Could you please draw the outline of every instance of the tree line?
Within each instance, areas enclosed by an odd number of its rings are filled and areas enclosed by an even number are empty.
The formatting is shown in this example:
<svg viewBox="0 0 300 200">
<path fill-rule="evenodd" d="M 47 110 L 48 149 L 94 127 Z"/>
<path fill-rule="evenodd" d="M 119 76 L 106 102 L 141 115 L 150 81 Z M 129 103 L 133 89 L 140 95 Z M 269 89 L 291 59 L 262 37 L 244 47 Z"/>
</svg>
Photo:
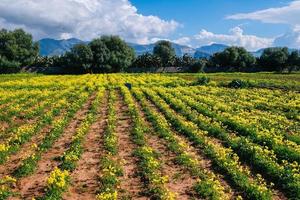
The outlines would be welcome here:
<svg viewBox="0 0 300 200">
<path fill-rule="evenodd" d="M 164 41 L 159 41 L 154 48 L 153 54 L 147 53 L 136 58 L 133 64 L 134 67 L 140 67 L 144 68 L 151 67 L 188 67 L 190 72 L 202 72 L 206 71 L 215 72 L 247 72 L 262 71 L 291 72 L 300 70 L 300 54 L 299 50 L 289 51 L 288 47 L 276 47 L 264 49 L 260 57 L 256 57 L 252 54 L 242 47 L 227 47 L 224 51 L 216 53 L 209 58 L 196 59 L 186 54 L 182 57 L 178 57 L 175 55 L 175 51 L 172 47 L 170 42 Z"/>
<path fill-rule="evenodd" d="M 188 72 L 219 71 L 241 72 L 260 71 L 274 71 L 281 72 L 285 71 L 290 72 L 300 70 L 300 56 L 297 50 L 290 52 L 288 48 L 284 47 L 269 48 L 264 49 L 260 57 L 255 57 L 243 47 L 230 47 L 221 52 L 215 54 L 208 58 L 196 59 L 189 55 L 177 56 L 171 42 L 167 41 L 160 41 L 156 43 L 152 53 L 146 53 L 142 55 L 136 56 L 134 50 L 123 40 L 117 36 L 103 36 L 93 40 L 87 44 L 80 44 L 76 45 L 63 55 L 57 56 L 45 57 L 39 56 L 39 47 L 37 42 L 34 42 L 32 36 L 21 29 L 17 29 L 13 31 L 2 29 L 0 32 L 0 73 L 17 73 L 23 66 L 44 67 L 60 67 L 69 73 L 73 74 L 84 73 L 102 73 L 125 72 L 132 68 L 141 68 L 145 71 L 150 68 L 181 67 L 185 67 Z"/>
<path fill-rule="evenodd" d="M 264 49 L 260 57 L 255 57 L 245 49 L 241 47 L 229 47 L 222 52 L 214 54 L 208 61 L 207 67 L 214 67 L 218 71 L 236 71 L 240 72 L 257 71 L 272 71 L 281 72 L 288 71 L 286 72 L 298 71 L 300 68 L 300 57 L 299 50 L 295 50 L 290 53 L 288 47 L 278 47 L 268 48 Z"/>
</svg>

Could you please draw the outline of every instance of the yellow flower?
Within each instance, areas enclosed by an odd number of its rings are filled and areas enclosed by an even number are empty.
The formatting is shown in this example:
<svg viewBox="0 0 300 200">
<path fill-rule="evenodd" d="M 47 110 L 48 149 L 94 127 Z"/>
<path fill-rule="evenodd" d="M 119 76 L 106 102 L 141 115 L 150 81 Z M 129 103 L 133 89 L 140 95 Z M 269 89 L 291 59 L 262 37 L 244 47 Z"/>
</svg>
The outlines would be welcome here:
<svg viewBox="0 0 300 200">
<path fill-rule="evenodd" d="M 112 192 L 106 191 L 108 192 L 105 192 L 98 194 L 96 198 L 98 199 L 96 200 L 116 200 L 118 199 L 118 195 L 117 191 Z"/>
<path fill-rule="evenodd" d="M 30 146 L 34 149 L 36 149 L 38 147 L 36 143 L 34 143 Z"/>
<path fill-rule="evenodd" d="M 8 146 L 4 144 L 0 144 L 0 152 L 7 151 L 8 150 Z"/>
<path fill-rule="evenodd" d="M 50 176 L 47 180 L 47 184 L 49 188 L 55 188 L 63 190 L 65 189 L 67 185 L 67 181 L 69 177 L 69 172 L 65 170 L 63 171 L 62 171 L 56 167 L 51 173 Z"/>
</svg>

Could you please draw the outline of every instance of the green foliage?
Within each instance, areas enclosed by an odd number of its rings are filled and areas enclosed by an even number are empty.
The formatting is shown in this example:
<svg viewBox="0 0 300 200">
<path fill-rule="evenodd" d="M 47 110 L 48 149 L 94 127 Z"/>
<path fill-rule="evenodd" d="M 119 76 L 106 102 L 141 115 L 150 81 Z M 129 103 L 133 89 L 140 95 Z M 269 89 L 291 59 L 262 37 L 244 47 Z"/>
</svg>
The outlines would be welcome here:
<svg viewBox="0 0 300 200">
<path fill-rule="evenodd" d="M 44 197 L 40 198 L 42 200 L 53 200 L 62 199 L 62 194 L 67 190 L 68 186 L 70 183 L 70 176 L 69 172 L 65 170 L 63 171 L 57 168 L 55 168 L 51 173 L 49 178 L 47 180 L 47 186 L 46 193 Z"/>
<path fill-rule="evenodd" d="M 11 188 L 12 188 L 15 183 L 16 183 L 16 179 L 12 177 L 8 176 L 7 176 L 0 178 L 0 199 L 3 200 L 7 199 L 11 196 L 15 194 L 14 193 Z"/>
<path fill-rule="evenodd" d="M 158 42 L 157 42 L 153 50 L 153 54 L 157 56 L 161 59 L 163 68 L 164 67 L 168 67 L 173 65 L 174 64 L 174 60 L 176 56 L 175 51 L 175 50 L 172 46 L 171 42 L 167 41 L 160 41 Z"/>
<path fill-rule="evenodd" d="M 284 145 L 278 144 L 273 140 L 273 145 L 270 145 L 272 138 L 267 138 L 261 137 L 252 129 L 236 122 L 225 117 L 221 117 L 216 113 L 211 111 L 196 101 L 189 98 L 181 98 L 179 96 L 172 96 L 168 97 L 165 95 L 164 99 L 178 112 L 182 113 L 187 119 L 193 121 L 200 129 L 207 131 L 208 135 L 215 137 L 223 141 L 225 145 L 233 149 L 241 159 L 248 163 L 252 167 L 259 172 L 263 173 L 268 180 L 277 184 L 291 197 L 298 198 L 300 194 L 298 176 L 292 174 L 296 172 L 291 169 L 291 165 L 287 165 L 287 160 L 291 162 L 297 161 L 297 155 L 294 149 L 292 149 Z M 250 196 L 255 197 L 249 199 L 258 199 L 258 191 L 255 186 L 251 186 L 247 188 Z M 235 182 L 243 182 L 245 181 L 242 175 L 236 173 L 232 180 Z M 215 119 L 208 122 L 201 119 L 197 119 L 197 117 L 202 115 Z M 267 145 L 274 150 L 268 152 L 268 148 L 259 146 L 262 144 Z M 233 137 L 229 132 L 237 132 L 240 136 Z M 283 167 L 277 164 L 277 159 L 282 160 L 283 164 Z M 221 169 L 225 169 L 227 167 L 220 164 L 222 163 L 217 163 Z M 212 149 L 207 149 L 206 153 L 213 154 Z M 220 126 L 211 124 L 218 124 L 214 122 L 219 121 L 223 124 Z M 191 95 L 196 99 L 198 95 Z M 278 156 L 276 159 L 275 152 Z M 198 111 L 194 113 L 194 109 Z M 183 100 L 176 100 L 180 98 Z M 161 92 L 160 95 L 164 95 Z M 248 136 L 246 138 L 242 136 Z"/>
<path fill-rule="evenodd" d="M 137 57 L 132 65 L 132 67 L 141 68 L 153 68 L 151 67 L 157 68 L 162 67 L 162 65 L 161 58 L 155 55 L 148 53 L 146 53 Z"/>
<path fill-rule="evenodd" d="M 108 60 L 109 62 L 110 55 L 110 51 L 107 47 L 105 43 L 100 39 L 102 38 L 97 38 L 99 39 L 94 39 L 89 45 L 93 54 L 92 69 L 97 72 L 104 72 L 110 69 L 110 66 L 107 65 Z"/>
<path fill-rule="evenodd" d="M 210 80 L 210 78 L 205 76 L 201 76 L 203 77 L 199 77 L 196 82 L 196 85 L 205 85 L 209 84 Z"/>
<path fill-rule="evenodd" d="M 249 81 L 239 80 L 241 79 L 234 79 L 236 80 L 232 80 L 228 85 L 228 87 L 235 88 L 248 88 L 251 84 L 250 85 Z"/>
<path fill-rule="evenodd" d="M 224 68 L 225 70 L 234 71 L 247 71 L 247 68 L 251 68 L 255 66 L 256 60 L 256 58 L 245 49 L 242 47 L 229 47 L 222 52 L 214 54 L 211 59 L 211 60 L 215 66 Z"/>
<path fill-rule="evenodd" d="M 216 191 L 217 190 L 211 189 L 215 187 L 215 182 L 211 181 L 202 181 L 200 180 L 195 184 L 194 189 L 199 196 L 203 198 L 213 200 L 217 200 L 222 199 L 222 196 Z"/>
<path fill-rule="evenodd" d="M 87 72 L 89 72 L 92 65 L 93 54 L 89 46 L 84 44 L 78 44 L 73 47 L 70 52 L 69 52 L 65 55 L 70 59 L 71 63 L 70 63 L 72 67 L 80 68 Z"/>
<path fill-rule="evenodd" d="M 33 155 L 27 158 L 23 161 L 21 166 L 14 171 L 14 176 L 18 178 L 27 176 L 31 174 L 35 171 L 37 166 L 36 164 L 40 158 L 40 155 L 37 155 L 33 154 Z"/>
<path fill-rule="evenodd" d="M 38 56 L 39 50 L 38 44 L 34 42 L 31 35 L 26 33 L 21 29 L 17 29 L 13 31 L 8 31 L 4 29 L 0 30 L 0 55 L 2 58 L 0 62 L 1 63 L 3 68 L 3 64 L 7 64 L 8 68 L 16 68 L 20 66 L 26 66 L 32 64 L 36 57 Z M 6 62 L 2 61 L 6 59 Z"/>
<path fill-rule="evenodd" d="M 15 61 L 8 61 L 4 56 L 3 58 L 0 54 L 0 73 L 6 73 L 4 74 L 10 73 L 14 73 L 19 72 L 20 68 L 20 63 L 19 63 Z"/>
<path fill-rule="evenodd" d="M 135 55 L 134 50 L 130 47 L 127 44 L 127 43 L 117 36 L 102 36 L 101 39 L 109 51 L 109 58 L 106 64 L 106 65 L 110 67 L 110 71 L 108 72 L 121 72 L 126 70 L 132 63 L 134 59 Z"/>
<path fill-rule="evenodd" d="M 268 48 L 264 50 L 262 55 L 261 56 L 259 61 L 260 65 L 266 69 L 268 71 L 278 71 L 282 72 L 287 66 L 288 60 L 289 55 L 288 48 L 282 48 L 276 47 L 278 48 Z"/>
<path fill-rule="evenodd" d="M 81 44 L 77 45 L 72 48 L 70 52 L 68 52 L 63 56 L 60 59 L 62 65 L 68 68 L 71 73 L 81 73 L 86 72 L 90 73 L 97 72 L 119 72 L 123 71 L 129 67 L 132 63 L 134 59 L 134 50 L 127 45 L 125 41 L 121 40 L 118 36 L 101 36 L 103 37 L 93 40 L 89 45 Z M 73 67 L 73 72 L 69 69 Z"/>
<path fill-rule="evenodd" d="M 206 65 L 207 67 L 208 61 L 209 60 L 203 59 L 198 59 L 200 60 L 196 60 L 192 63 L 191 63 L 188 65 L 186 66 L 190 66 L 190 70 L 189 72 L 193 73 L 204 72 Z"/>
<path fill-rule="evenodd" d="M 289 72 L 296 71 L 300 69 L 300 55 L 299 51 L 294 51 L 292 52 L 291 52 L 288 58 L 287 64 L 288 66 L 288 70 Z"/>
</svg>

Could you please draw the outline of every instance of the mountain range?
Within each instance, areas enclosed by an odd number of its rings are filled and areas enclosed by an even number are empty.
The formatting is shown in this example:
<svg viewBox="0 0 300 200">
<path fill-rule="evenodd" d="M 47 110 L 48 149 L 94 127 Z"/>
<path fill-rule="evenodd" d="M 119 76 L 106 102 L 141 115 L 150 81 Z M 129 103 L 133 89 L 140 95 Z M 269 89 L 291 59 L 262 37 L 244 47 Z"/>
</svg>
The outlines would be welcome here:
<svg viewBox="0 0 300 200">
<path fill-rule="evenodd" d="M 75 38 L 74 38 L 63 40 L 57 40 L 49 38 L 45 38 L 38 41 L 38 42 L 40 46 L 40 55 L 44 56 L 48 56 L 61 55 L 67 51 L 69 51 L 74 45 L 84 43 L 86 44 L 90 42 L 83 41 Z M 198 50 L 187 46 L 181 45 L 174 43 L 172 43 L 172 45 L 175 50 L 177 56 L 183 56 L 185 53 L 193 57 L 196 52 Z M 141 55 L 145 53 L 149 53 L 152 52 L 155 45 L 154 43 L 152 44 L 143 45 L 132 43 L 128 43 L 128 45 L 132 47 L 135 51 L 136 55 Z M 204 54 L 208 57 L 209 55 Z"/>
<path fill-rule="evenodd" d="M 84 41 L 74 38 L 63 40 L 57 40 L 49 38 L 45 38 L 38 41 L 40 48 L 40 55 L 44 56 L 48 56 L 61 55 L 67 51 L 69 51 L 74 45 L 82 43 L 87 44 L 90 42 Z M 175 50 L 177 56 L 182 56 L 186 54 L 196 58 L 208 58 L 217 52 L 221 52 L 230 46 L 222 44 L 213 44 L 197 48 L 193 48 L 188 46 L 172 43 L 172 45 Z M 136 55 L 141 55 L 145 53 L 151 53 L 156 43 L 143 45 L 132 43 L 127 44 L 132 47 L 135 51 Z M 264 49 L 260 49 L 259 51 L 251 52 L 254 56 L 259 57 L 262 53 Z"/>
</svg>

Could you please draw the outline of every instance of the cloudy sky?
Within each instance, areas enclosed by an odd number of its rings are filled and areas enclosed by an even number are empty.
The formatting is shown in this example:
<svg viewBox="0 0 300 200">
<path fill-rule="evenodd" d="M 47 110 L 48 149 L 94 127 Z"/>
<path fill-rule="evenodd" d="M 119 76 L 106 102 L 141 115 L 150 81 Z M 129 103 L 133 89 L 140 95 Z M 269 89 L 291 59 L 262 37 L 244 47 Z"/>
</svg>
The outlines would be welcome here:
<svg viewBox="0 0 300 200">
<path fill-rule="evenodd" d="M 32 33 L 36 40 L 47 37 L 59 39 L 64 39 L 74 37 L 84 40 L 89 40 L 104 34 L 110 34 L 119 35 L 127 41 L 144 44 L 154 42 L 161 39 L 167 39 L 178 43 L 196 47 L 213 43 L 243 46 L 250 50 L 255 50 L 270 46 L 287 46 L 300 49 L 300 0 L 217 0 L 102 0 L 0 0 L 0 28 L 12 29 L 17 28 L 22 28 Z"/>
</svg>

